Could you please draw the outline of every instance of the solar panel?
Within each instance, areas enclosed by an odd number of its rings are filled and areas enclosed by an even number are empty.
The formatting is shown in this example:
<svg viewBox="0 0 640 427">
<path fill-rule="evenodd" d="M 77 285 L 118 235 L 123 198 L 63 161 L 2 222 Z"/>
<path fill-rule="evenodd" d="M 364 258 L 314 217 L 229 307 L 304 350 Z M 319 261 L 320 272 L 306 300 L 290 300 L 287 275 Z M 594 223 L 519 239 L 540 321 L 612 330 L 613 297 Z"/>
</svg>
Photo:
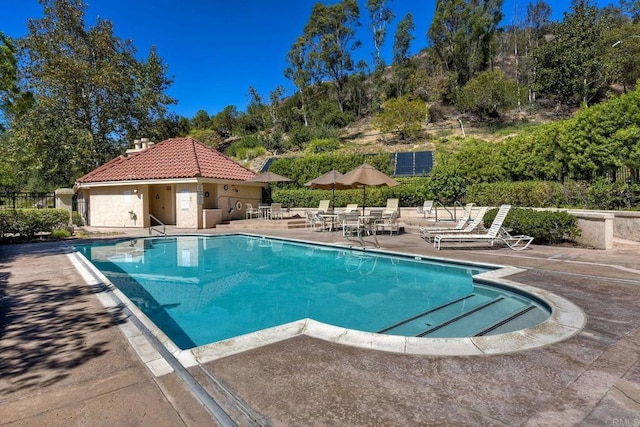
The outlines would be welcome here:
<svg viewBox="0 0 640 427">
<path fill-rule="evenodd" d="M 414 163 L 415 167 L 414 171 L 414 175 L 427 175 L 431 170 L 433 166 L 433 153 L 429 151 L 425 152 L 418 152 L 414 153 L 415 155 L 415 159 Z"/>
<path fill-rule="evenodd" d="M 413 156 L 414 157 L 412 152 L 408 152 L 406 153 L 396 153 L 396 159 L 395 176 L 412 176 L 414 168 Z"/>
<path fill-rule="evenodd" d="M 269 170 L 270 166 L 277 158 L 275 157 L 271 157 L 267 159 L 260 171 L 260 174 Z"/>
</svg>

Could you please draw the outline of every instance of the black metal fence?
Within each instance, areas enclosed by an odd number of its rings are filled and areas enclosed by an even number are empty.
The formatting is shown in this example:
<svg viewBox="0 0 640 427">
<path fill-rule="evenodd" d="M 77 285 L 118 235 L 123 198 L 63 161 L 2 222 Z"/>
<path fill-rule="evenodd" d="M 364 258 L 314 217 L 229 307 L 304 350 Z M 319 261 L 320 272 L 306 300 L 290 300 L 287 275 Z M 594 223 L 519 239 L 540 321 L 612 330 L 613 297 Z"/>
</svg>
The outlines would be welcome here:
<svg viewBox="0 0 640 427">
<path fill-rule="evenodd" d="M 55 208 L 55 193 L 51 192 L 43 193 L 45 192 L 26 192 L 4 191 L 0 191 L 0 209 L 15 209 L 38 208 Z"/>
</svg>

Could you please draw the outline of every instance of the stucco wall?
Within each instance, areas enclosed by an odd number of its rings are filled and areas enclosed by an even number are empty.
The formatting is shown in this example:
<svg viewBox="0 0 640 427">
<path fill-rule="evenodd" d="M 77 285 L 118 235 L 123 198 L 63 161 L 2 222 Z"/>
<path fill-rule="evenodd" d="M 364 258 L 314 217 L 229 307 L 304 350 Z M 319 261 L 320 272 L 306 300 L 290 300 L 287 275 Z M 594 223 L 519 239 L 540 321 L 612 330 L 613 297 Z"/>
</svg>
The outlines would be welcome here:
<svg viewBox="0 0 640 427">
<path fill-rule="evenodd" d="M 222 220 L 241 219 L 246 218 L 246 204 L 251 203 L 255 209 L 261 200 L 262 196 L 262 187 L 258 186 L 219 184 L 217 190 L 217 207 L 222 210 Z"/>
<path fill-rule="evenodd" d="M 129 186 L 119 186 L 117 187 L 95 187 L 90 189 L 90 203 L 89 222 L 92 226 L 119 227 L 145 227 L 145 208 L 144 204 L 145 188 Z"/>
</svg>

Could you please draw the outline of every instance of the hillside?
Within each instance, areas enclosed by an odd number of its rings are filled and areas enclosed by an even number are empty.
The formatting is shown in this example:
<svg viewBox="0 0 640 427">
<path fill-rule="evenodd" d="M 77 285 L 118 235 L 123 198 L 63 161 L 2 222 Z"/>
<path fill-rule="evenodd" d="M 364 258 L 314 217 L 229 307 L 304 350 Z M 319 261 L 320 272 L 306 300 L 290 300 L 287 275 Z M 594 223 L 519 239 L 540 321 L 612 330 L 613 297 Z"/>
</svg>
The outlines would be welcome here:
<svg viewBox="0 0 640 427">
<path fill-rule="evenodd" d="M 498 120 L 488 121 L 481 121 L 472 116 L 459 114 L 454 108 L 438 105 L 438 111 L 442 118 L 423 127 L 420 135 L 415 140 L 402 140 L 396 135 L 388 133 L 382 133 L 371 124 L 371 117 L 366 117 L 350 124 L 341 130 L 341 138 L 343 145 L 338 151 L 346 154 L 363 153 L 361 154 L 406 152 L 411 151 L 434 151 L 436 141 L 450 138 L 465 137 L 499 141 L 515 135 L 523 128 L 562 119 L 566 117 L 558 115 L 554 109 L 539 110 L 535 114 L 515 111 L 506 114 Z M 272 152 L 250 161 L 247 166 L 254 171 L 259 170 L 268 158 L 273 157 Z M 278 157 L 301 156 L 303 152 L 297 151 L 289 151 L 278 155 Z"/>
</svg>

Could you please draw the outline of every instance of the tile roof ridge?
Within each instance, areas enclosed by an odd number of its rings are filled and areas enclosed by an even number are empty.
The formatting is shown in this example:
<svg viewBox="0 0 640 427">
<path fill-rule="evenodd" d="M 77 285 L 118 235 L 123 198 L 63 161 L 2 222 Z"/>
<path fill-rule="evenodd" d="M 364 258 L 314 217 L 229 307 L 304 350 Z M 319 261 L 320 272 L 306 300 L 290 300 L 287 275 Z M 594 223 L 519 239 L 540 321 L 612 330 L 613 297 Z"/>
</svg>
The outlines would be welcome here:
<svg viewBox="0 0 640 427">
<path fill-rule="evenodd" d="M 255 176 L 258 174 L 230 157 L 221 152 L 214 148 L 192 137 L 188 137 L 198 144 L 205 148 L 214 152 L 225 159 L 230 161 L 234 163 L 240 167 L 250 172 Z"/>
</svg>

